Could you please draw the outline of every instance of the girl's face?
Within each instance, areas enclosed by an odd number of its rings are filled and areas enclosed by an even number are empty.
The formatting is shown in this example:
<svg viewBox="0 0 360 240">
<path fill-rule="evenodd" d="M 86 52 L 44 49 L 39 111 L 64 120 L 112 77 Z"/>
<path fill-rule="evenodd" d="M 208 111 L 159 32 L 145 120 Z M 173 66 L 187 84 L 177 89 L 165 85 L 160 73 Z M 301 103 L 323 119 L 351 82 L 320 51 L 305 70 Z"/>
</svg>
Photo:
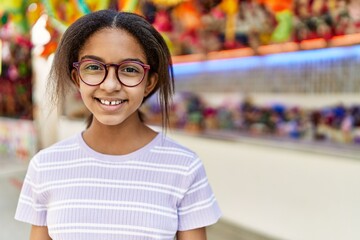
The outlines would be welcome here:
<svg viewBox="0 0 360 240">
<path fill-rule="evenodd" d="M 116 67 L 108 67 L 108 73 L 105 79 L 100 85 L 90 86 L 80 80 L 77 70 L 73 69 L 72 75 L 74 80 L 78 83 L 79 90 L 82 98 L 85 105 L 94 116 L 94 122 L 99 122 L 105 125 L 118 125 L 127 120 L 131 123 L 138 123 L 140 120 L 137 112 L 142 103 L 144 97 L 150 93 L 156 85 L 157 79 L 156 73 L 149 77 L 147 73 L 142 82 L 138 85 L 134 87 L 128 87 L 121 84 L 117 78 Z M 103 29 L 93 34 L 85 43 L 79 54 L 79 61 L 88 60 L 95 60 L 100 61 L 106 64 L 119 64 L 124 61 L 131 60 L 147 64 L 145 55 L 141 46 L 134 37 L 125 31 L 117 29 L 111 29 Z M 125 71 L 132 71 L 131 69 Z"/>
</svg>

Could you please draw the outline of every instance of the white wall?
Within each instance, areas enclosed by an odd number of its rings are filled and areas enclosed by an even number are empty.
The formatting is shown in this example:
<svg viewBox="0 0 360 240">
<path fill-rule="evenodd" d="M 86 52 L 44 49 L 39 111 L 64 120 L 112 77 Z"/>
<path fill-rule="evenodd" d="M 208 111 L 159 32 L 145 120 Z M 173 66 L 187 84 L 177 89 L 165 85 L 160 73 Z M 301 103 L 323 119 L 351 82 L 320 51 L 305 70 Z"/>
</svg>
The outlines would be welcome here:
<svg viewBox="0 0 360 240">
<path fill-rule="evenodd" d="M 39 138 L 39 147 L 41 148 L 46 147 L 56 142 L 58 138 L 57 134 L 58 114 L 58 110 L 49 100 L 47 93 L 46 85 L 48 80 L 48 75 L 52 61 L 52 58 L 46 59 L 37 56 L 33 56 L 33 61 L 32 61 L 34 72 L 33 97 L 35 108 L 34 116 L 38 134 Z"/>
</svg>

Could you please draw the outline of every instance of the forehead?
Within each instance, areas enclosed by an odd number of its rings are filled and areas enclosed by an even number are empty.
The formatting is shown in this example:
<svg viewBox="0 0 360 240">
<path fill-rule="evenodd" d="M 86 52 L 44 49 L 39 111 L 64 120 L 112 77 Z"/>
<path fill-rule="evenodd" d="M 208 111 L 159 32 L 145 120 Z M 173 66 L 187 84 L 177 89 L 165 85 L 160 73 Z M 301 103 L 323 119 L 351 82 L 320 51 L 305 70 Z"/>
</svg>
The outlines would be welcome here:
<svg viewBox="0 0 360 240">
<path fill-rule="evenodd" d="M 85 55 L 91 55 L 96 56 L 102 58 L 107 62 L 114 62 L 118 61 L 122 59 L 133 58 L 138 58 L 144 61 L 147 60 L 142 46 L 134 36 L 124 30 L 113 28 L 106 28 L 100 30 L 96 32 L 87 39 L 84 44 L 79 53 L 79 59 Z"/>
</svg>

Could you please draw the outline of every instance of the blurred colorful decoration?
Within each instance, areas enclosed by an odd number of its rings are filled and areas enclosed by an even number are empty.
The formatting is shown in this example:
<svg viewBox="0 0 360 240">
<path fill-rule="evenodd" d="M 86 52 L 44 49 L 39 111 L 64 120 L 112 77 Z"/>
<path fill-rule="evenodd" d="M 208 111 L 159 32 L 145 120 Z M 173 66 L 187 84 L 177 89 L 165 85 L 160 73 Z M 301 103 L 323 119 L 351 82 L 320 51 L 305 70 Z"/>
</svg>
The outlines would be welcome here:
<svg viewBox="0 0 360 240">
<path fill-rule="evenodd" d="M 48 56 L 56 47 L 60 36 L 70 24 L 80 17 L 96 10 L 111 8 L 121 11 L 134 12 L 144 15 L 163 35 L 171 50 L 174 55 L 179 55 L 208 52 L 241 47 L 250 47 L 255 50 L 261 45 L 291 41 L 300 42 L 301 39 L 309 39 L 321 37 L 330 42 L 335 33 L 341 35 L 360 31 L 360 20 L 354 22 L 348 17 L 350 12 L 355 16 L 358 16 L 354 1 L 320 1 L 268 0 L 185 0 L 99 0 L 0 0 L 0 27 L 10 23 L 17 27 L 19 32 L 26 33 L 30 30 L 40 16 L 46 13 L 49 17 L 47 29 L 51 34 L 51 42 L 45 46 L 44 56 Z M 309 19 L 301 20 L 298 9 L 294 6 L 300 3 L 306 5 L 306 9 Z M 247 13 L 246 21 L 240 21 L 242 11 Z M 317 31 L 312 31 L 314 23 Z M 317 12 L 322 13 L 319 17 Z"/>
<path fill-rule="evenodd" d="M 173 13 L 178 17 L 176 18 L 181 19 L 182 24 L 185 30 L 194 30 L 200 27 L 201 27 L 201 21 L 200 19 L 201 15 L 198 11 L 193 1 L 184 1 L 184 2 L 178 5 L 173 11 Z"/>
<path fill-rule="evenodd" d="M 169 36 L 165 33 L 161 33 L 161 34 L 165 41 L 168 47 L 171 54 L 175 53 L 174 52 L 174 47 L 175 47 Z"/>
<path fill-rule="evenodd" d="M 263 3 L 269 7 L 273 12 L 280 12 L 286 10 L 291 10 L 293 5 L 293 0 L 280 0 L 282 1 L 274 0 L 258 0 L 258 2 Z"/>
<path fill-rule="evenodd" d="M 31 27 L 31 26 L 28 20 L 28 8 L 29 4 L 34 3 L 37 1 L 19 0 L 8 1 L 6 0 L 0 0 L 0 15 L 2 16 L 1 21 L 1 25 L 5 25 L 6 23 L 10 22 L 16 26 L 16 31 L 23 33 L 28 33 Z M 33 16 L 32 19 L 33 21 Z"/>
<path fill-rule="evenodd" d="M 90 8 L 88 6 L 84 0 L 79 0 L 77 1 L 78 7 L 79 9 L 82 14 L 87 14 L 91 12 Z M 101 2 L 105 2 L 103 1 L 98 1 Z"/>
<path fill-rule="evenodd" d="M 235 30 L 236 20 L 236 16 L 238 13 L 238 1 L 236 0 L 223 0 L 220 5 L 221 9 L 225 12 L 226 16 L 225 36 L 225 41 L 228 42 L 234 42 L 235 38 Z"/>
<path fill-rule="evenodd" d="M 167 6 L 168 7 L 175 6 L 181 3 L 187 1 L 185 0 L 153 0 L 151 1 L 157 5 Z"/>
<path fill-rule="evenodd" d="M 2 73 L 2 57 L 0 57 L 0 77 Z M 0 56 L 2 56 L 2 41 L 0 38 Z"/>
<path fill-rule="evenodd" d="M 38 151 L 37 146 L 37 140 L 35 127 L 33 122 L 28 120 L 14 120 L 0 117 L 0 159 L 6 159 L 17 160 L 28 161 L 30 157 L 34 155 Z"/>
<path fill-rule="evenodd" d="M 170 13 L 167 9 L 160 9 L 156 11 L 155 16 L 154 22 L 152 23 L 155 28 L 160 32 L 170 32 L 173 30 L 173 26 Z"/>
<path fill-rule="evenodd" d="M 223 1 L 221 0 L 197 0 L 197 1 L 199 5 L 200 6 L 201 6 L 203 12 L 205 13 L 209 12 Z"/>
<path fill-rule="evenodd" d="M 59 40 L 61 36 L 61 33 L 51 26 L 50 25 L 49 21 L 47 21 L 46 24 L 46 29 L 49 33 L 51 37 L 49 42 L 44 45 L 43 50 L 41 53 L 41 56 L 45 58 L 46 58 L 50 55 L 55 52 L 58 45 Z"/>
<path fill-rule="evenodd" d="M 276 19 L 278 23 L 277 26 L 273 32 L 271 38 L 272 42 L 276 43 L 281 42 L 285 42 L 290 40 L 292 35 L 293 23 L 292 25 L 293 16 L 292 12 L 288 10 L 286 10 L 276 13 Z"/>
<path fill-rule="evenodd" d="M 293 27 L 293 14 L 292 10 L 293 4 L 293 0 L 284 0 L 280 1 L 272 0 L 262 0 L 263 3 L 267 6 L 274 12 L 276 19 L 278 23 L 273 33 L 271 38 L 274 43 L 281 42 L 285 42 L 290 40 L 291 38 Z"/>
<path fill-rule="evenodd" d="M 118 6 L 119 10 L 127 12 L 135 12 L 138 6 L 138 2 L 140 1 L 136 0 L 119 0 L 118 2 Z"/>
<path fill-rule="evenodd" d="M 42 0 L 42 3 L 46 11 L 50 18 L 51 23 L 58 31 L 63 32 L 65 31 L 67 27 L 77 19 L 83 15 L 90 13 L 90 12 L 108 8 L 110 0 L 99 1 L 91 0 Z"/>
<path fill-rule="evenodd" d="M 181 29 L 182 27 L 181 33 L 179 38 L 182 42 L 187 44 L 190 46 L 195 46 L 199 45 L 199 40 L 198 31 L 202 26 L 201 18 L 201 14 L 198 12 L 194 2 L 192 1 L 183 1 L 185 2 L 179 4 L 176 8 L 174 8 L 172 12 L 176 19 L 178 19 L 181 23 Z"/>
<path fill-rule="evenodd" d="M 76 19 L 81 16 L 80 12 L 76 12 L 77 6 L 75 2 L 67 0 L 68 1 L 48 0 L 43 0 L 42 2 L 53 26 L 59 31 L 64 32 L 68 26 L 69 25 Z"/>
<path fill-rule="evenodd" d="M 34 25 L 39 18 L 43 13 L 44 12 L 44 8 L 42 4 L 38 1 L 32 1 L 27 7 L 26 14 L 27 20 L 30 27 L 34 26 Z"/>
<path fill-rule="evenodd" d="M 60 37 L 70 24 L 80 17 L 91 12 L 103 9 L 108 9 L 111 0 L 95 1 L 97 0 L 68 0 L 64 1 L 60 0 L 41 0 L 42 5 L 48 17 L 46 28 L 50 34 L 51 38 L 49 42 L 44 45 L 44 48 L 41 54 L 42 57 L 47 57 L 51 54 L 55 52 Z"/>
<path fill-rule="evenodd" d="M 0 11 L 1 21 L 0 30 L 1 52 L 0 90 L 0 116 L 4 116 L 13 118 L 28 119 L 32 119 L 33 115 L 32 94 L 32 72 L 31 55 L 32 45 L 30 37 L 30 30 L 35 21 L 39 12 L 36 8 L 36 1 L 16 0 L 18 1 L 8 1 L 0 0 Z"/>
<path fill-rule="evenodd" d="M 32 45 L 28 35 L 18 35 L 14 34 L 14 30 L 10 27 L 4 28 L 0 28 L 0 36 L 6 36 L 6 39 L 2 39 L 2 54 L 0 82 L 0 116 L 24 119 L 33 119 L 32 91 L 32 74 L 31 53 Z"/>
</svg>

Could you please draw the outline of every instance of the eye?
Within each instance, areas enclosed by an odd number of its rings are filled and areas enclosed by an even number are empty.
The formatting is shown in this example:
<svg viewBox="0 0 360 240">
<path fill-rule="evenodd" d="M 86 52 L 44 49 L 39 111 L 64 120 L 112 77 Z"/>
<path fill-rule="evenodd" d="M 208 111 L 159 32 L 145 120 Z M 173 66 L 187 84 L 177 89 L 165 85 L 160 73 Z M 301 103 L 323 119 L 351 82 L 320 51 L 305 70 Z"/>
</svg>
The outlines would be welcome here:
<svg viewBox="0 0 360 240">
<path fill-rule="evenodd" d="M 93 65 L 95 64 L 91 65 L 88 65 L 86 68 L 86 69 L 91 70 L 99 70 L 102 68 L 98 65 Z"/>
<path fill-rule="evenodd" d="M 127 68 L 123 68 L 122 71 L 126 72 L 130 72 L 128 73 L 133 72 L 138 72 L 138 70 L 132 67 L 125 67 Z"/>
<path fill-rule="evenodd" d="M 103 71 L 104 69 L 104 68 L 100 63 L 92 62 L 84 62 L 81 67 L 82 70 L 85 71 L 93 72 L 96 71 Z"/>
<path fill-rule="evenodd" d="M 120 67 L 120 71 L 123 72 L 131 73 L 135 73 L 139 72 L 139 67 L 134 64 L 125 64 L 127 65 L 123 65 Z"/>
<path fill-rule="evenodd" d="M 143 70 L 142 66 L 136 63 L 125 63 L 121 65 L 119 69 L 119 73 L 123 74 L 134 75 L 140 74 L 144 71 Z"/>
</svg>

